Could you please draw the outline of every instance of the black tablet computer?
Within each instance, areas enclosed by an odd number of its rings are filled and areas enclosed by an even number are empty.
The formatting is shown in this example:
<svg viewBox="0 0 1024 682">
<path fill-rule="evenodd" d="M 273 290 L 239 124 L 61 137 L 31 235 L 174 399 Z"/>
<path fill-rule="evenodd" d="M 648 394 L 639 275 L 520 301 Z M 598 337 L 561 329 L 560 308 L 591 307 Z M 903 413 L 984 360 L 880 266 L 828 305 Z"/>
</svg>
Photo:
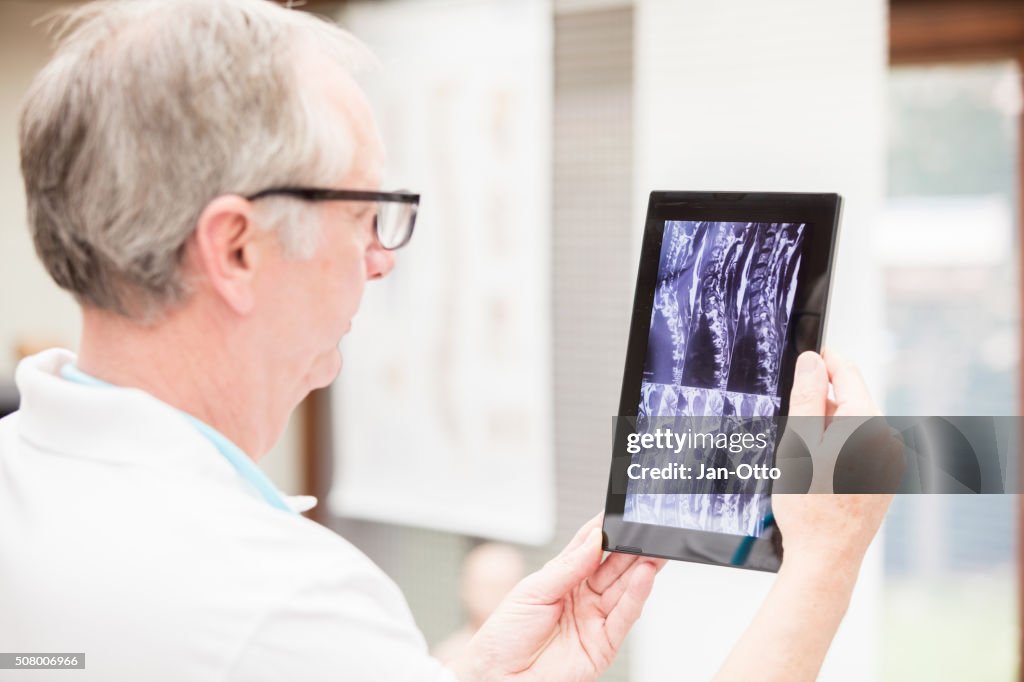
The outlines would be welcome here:
<svg viewBox="0 0 1024 682">
<path fill-rule="evenodd" d="M 775 572 L 781 563 L 782 542 L 771 512 L 770 496 L 781 417 L 786 415 L 797 355 L 806 350 L 821 350 L 841 207 L 838 194 L 707 192 L 655 192 L 651 193 L 642 245 L 618 415 L 613 424 L 613 453 L 603 530 L 605 550 Z"/>
</svg>

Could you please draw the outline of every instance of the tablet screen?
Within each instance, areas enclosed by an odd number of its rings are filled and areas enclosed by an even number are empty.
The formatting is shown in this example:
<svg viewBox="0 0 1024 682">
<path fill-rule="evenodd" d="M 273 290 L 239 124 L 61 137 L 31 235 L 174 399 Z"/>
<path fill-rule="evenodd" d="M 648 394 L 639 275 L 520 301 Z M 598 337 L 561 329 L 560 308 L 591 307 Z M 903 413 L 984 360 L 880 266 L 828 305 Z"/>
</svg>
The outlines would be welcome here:
<svg viewBox="0 0 1024 682">
<path fill-rule="evenodd" d="M 775 451 L 783 433 L 797 356 L 804 350 L 820 351 L 825 328 L 842 201 L 837 194 L 736 192 L 652 192 L 645 223 L 619 405 L 612 429 L 612 455 L 603 529 L 608 550 L 776 572 L 782 560 L 782 537 L 771 512 L 770 496 L 781 470 Z M 787 490 L 800 488 L 814 473 L 801 452 L 786 450 Z"/>
<path fill-rule="evenodd" d="M 780 409 L 779 373 L 794 301 L 806 225 L 795 223 L 725 222 L 665 220 L 638 409 L 638 428 L 642 429 L 651 417 L 775 417 Z M 763 529 L 767 501 L 764 495 L 729 493 L 719 480 L 705 479 L 688 484 L 686 493 L 666 493 L 664 481 L 629 480 L 623 521 L 742 535 L 759 535 Z M 748 464 L 772 466 L 772 450 L 767 446 L 747 455 Z M 706 462 L 715 454 L 708 451 Z M 700 423 L 690 418 L 686 424 Z"/>
</svg>

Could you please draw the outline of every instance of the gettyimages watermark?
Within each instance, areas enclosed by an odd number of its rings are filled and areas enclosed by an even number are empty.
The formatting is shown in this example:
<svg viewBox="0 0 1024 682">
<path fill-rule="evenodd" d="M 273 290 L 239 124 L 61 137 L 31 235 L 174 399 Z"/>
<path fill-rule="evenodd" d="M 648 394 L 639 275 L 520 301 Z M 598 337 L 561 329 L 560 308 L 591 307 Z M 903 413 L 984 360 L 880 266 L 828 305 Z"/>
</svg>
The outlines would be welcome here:
<svg viewBox="0 0 1024 682">
<path fill-rule="evenodd" d="M 1021 417 L 969 416 L 879 417 L 759 417 L 709 416 L 645 417 L 616 417 L 613 421 L 612 493 L 617 494 L 723 494 L 756 495 L 787 493 L 1017 494 L 1021 489 L 1017 444 L 1024 425 Z"/>
</svg>

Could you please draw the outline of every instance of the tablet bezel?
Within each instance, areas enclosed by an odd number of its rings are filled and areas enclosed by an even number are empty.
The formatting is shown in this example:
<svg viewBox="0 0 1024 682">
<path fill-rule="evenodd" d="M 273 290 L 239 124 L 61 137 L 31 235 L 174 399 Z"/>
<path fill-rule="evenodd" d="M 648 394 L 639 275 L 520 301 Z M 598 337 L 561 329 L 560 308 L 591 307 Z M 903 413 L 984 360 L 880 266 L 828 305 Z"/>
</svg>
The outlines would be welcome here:
<svg viewBox="0 0 1024 682">
<path fill-rule="evenodd" d="M 842 204 L 839 194 L 742 192 L 683 192 L 653 191 L 650 196 L 642 243 L 630 326 L 618 415 L 633 418 L 637 416 L 665 223 L 674 220 L 726 222 L 802 223 L 806 225 L 792 313 L 789 321 L 779 377 L 780 416 L 787 415 L 796 357 L 805 350 L 820 351 L 826 324 Z M 766 571 L 777 571 L 781 561 L 781 543 L 774 528 L 756 540 L 746 539 L 748 560 L 740 566 L 728 559 L 744 541 L 743 536 L 622 521 L 626 498 L 624 491 L 629 457 L 613 453 L 625 453 L 625 439 L 630 429 L 613 427 L 613 451 L 605 509 L 604 550 Z M 801 323 L 799 344 L 794 331 Z"/>
</svg>

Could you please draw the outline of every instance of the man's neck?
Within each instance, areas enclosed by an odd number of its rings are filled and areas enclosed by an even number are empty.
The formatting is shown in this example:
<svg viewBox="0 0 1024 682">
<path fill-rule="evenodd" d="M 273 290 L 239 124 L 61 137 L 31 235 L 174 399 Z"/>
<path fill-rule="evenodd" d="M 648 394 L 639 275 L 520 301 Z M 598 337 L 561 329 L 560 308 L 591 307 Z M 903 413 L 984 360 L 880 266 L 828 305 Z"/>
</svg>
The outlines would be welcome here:
<svg viewBox="0 0 1024 682">
<path fill-rule="evenodd" d="M 229 328 L 208 317 L 196 324 L 197 311 L 172 312 L 152 326 L 142 326 L 118 315 L 87 308 L 83 310 L 83 323 L 78 365 L 83 372 L 114 385 L 141 389 L 156 398 L 203 421 L 223 434 L 254 459 L 259 459 L 274 441 L 268 399 L 274 399 L 265 379 L 247 367 L 241 346 L 224 337 Z"/>
</svg>

